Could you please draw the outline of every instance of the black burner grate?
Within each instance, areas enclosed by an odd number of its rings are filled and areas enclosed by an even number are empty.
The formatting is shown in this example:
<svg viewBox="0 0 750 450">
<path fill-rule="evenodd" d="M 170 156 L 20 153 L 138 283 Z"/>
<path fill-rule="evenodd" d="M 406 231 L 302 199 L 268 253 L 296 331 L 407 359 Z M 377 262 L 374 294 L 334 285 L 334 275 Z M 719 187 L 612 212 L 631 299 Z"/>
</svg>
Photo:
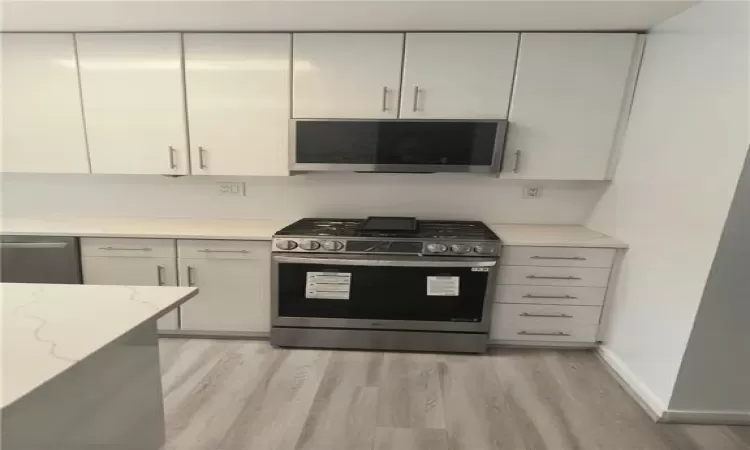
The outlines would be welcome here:
<svg viewBox="0 0 750 450">
<path fill-rule="evenodd" d="M 278 231 L 275 235 L 318 236 L 356 237 L 385 237 L 408 238 L 443 239 L 490 240 L 498 239 L 484 223 L 477 221 L 437 221 L 427 220 L 418 222 L 417 232 L 368 232 L 360 230 L 364 220 L 358 219 L 311 218 L 304 218 Z"/>
</svg>

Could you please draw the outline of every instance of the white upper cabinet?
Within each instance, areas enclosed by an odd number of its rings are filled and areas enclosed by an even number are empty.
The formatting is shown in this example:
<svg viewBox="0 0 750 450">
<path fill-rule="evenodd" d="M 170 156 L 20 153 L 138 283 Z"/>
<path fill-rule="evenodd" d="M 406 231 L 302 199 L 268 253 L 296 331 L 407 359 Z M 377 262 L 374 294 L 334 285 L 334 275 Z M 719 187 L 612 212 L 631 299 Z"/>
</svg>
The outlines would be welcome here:
<svg viewBox="0 0 750 450">
<path fill-rule="evenodd" d="M 87 33 L 77 35 L 82 93 L 92 170 L 93 173 L 147 174 L 189 174 L 182 63 L 181 36 L 177 33 Z"/>
<path fill-rule="evenodd" d="M 187 103 L 190 135 L 192 173 L 210 175 L 288 175 L 288 145 L 290 110 L 290 77 L 291 35 L 287 34 L 184 34 L 184 41 Z"/>
<path fill-rule="evenodd" d="M 0 87 L 2 102 L 2 172 L 89 173 L 89 168 L 79 86 L 73 34 L 3 33 L 0 37 L 2 48 L 2 80 Z"/>
<path fill-rule="evenodd" d="M 380 119 L 397 118 L 404 35 L 400 33 L 294 33 L 293 58 L 293 117 L 298 118 L 339 118 Z"/>
<path fill-rule="evenodd" d="M 518 43 L 518 33 L 407 33 L 406 37 L 400 117 L 419 119 L 506 119 L 513 81 Z"/>
<path fill-rule="evenodd" d="M 523 178 L 590 180 L 601 180 L 608 178 L 608 168 L 619 128 L 624 125 L 630 100 L 629 96 L 636 74 L 641 44 L 636 34 L 608 33 L 532 33 L 521 35 L 514 90 L 510 108 L 508 137 L 506 142 L 504 171 Z"/>
</svg>

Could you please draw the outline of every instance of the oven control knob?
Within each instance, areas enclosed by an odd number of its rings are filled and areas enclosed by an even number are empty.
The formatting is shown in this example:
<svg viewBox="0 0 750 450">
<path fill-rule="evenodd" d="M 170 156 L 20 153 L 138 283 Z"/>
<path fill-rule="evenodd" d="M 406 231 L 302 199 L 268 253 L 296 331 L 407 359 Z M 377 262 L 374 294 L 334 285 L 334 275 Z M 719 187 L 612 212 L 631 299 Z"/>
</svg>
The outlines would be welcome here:
<svg viewBox="0 0 750 450">
<path fill-rule="evenodd" d="M 430 253 L 442 253 L 446 251 L 447 251 L 447 246 L 443 244 L 439 243 L 431 243 L 426 246 L 426 250 Z"/>
<path fill-rule="evenodd" d="M 485 245 L 477 245 L 473 248 L 476 253 L 491 254 L 495 252 L 495 248 L 493 246 Z"/>
<path fill-rule="evenodd" d="M 320 244 L 318 241 L 314 240 L 305 240 L 300 242 L 300 247 L 304 250 L 311 251 L 316 250 L 320 248 Z"/>
<path fill-rule="evenodd" d="M 470 245 L 462 244 L 456 244 L 451 246 L 451 249 L 453 253 L 462 254 L 471 252 L 472 248 Z"/>
<path fill-rule="evenodd" d="M 275 244 L 278 249 L 287 251 L 295 249 L 297 247 L 297 243 L 295 241 L 291 240 L 280 240 L 275 243 Z"/>
<path fill-rule="evenodd" d="M 323 243 L 323 248 L 328 251 L 336 251 L 341 250 L 344 246 L 342 242 L 338 241 L 327 241 Z"/>
</svg>

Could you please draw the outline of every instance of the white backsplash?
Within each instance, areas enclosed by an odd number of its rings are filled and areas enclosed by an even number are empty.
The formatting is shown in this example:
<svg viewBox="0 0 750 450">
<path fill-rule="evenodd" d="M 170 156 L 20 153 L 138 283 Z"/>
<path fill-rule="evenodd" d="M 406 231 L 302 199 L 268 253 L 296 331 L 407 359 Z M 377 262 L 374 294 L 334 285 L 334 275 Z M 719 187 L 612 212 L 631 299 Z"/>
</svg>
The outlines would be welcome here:
<svg viewBox="0 0 750 450">
<path fill-rule="evenodd" d="M 304 216 L 363 217 L 370 215 L 398 215 L 442 219 L 475 219 L 493 223 L 540 223 L 583 224 L 609 183 L 605 182 L 529 181 L 503 180 L 485 176 L 458 174 L 316 174 L 287 177 L 190 177 L 172 178 L 155 176 L 4 174 L 2 178 L 2 214 L 6 216 L 29 217 L 55 216 L 254 219 L 297 219 Z M 238 181 L 246 183 L 246 197 L 219 195 L 219 181 Z M 522 199 L 523 186 L 542 186 L 542 198 Z"/>
</svg>

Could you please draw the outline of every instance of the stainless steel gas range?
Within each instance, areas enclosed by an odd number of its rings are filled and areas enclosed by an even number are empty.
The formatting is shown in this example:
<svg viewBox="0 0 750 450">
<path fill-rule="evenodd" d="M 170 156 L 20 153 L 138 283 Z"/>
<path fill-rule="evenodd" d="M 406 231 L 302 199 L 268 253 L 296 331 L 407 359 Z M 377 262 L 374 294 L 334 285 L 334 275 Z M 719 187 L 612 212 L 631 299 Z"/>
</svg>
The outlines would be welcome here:
<svg viewBox="0 0 750 450">
<path fill-rule="evenodd" d="M 391 217 L 373 217 L 366 219 L 303 219 L 277 232 L 273 239 L 272 276 L 272 317 L 271 344 L 283 347 L 344 348 L 394 350 L 462 352 L 480 353 L 486 350 L 497 267 L 501 246 L 498 237 L 483 223 L 471 221 L 438 221 Z"/>
</svg>

